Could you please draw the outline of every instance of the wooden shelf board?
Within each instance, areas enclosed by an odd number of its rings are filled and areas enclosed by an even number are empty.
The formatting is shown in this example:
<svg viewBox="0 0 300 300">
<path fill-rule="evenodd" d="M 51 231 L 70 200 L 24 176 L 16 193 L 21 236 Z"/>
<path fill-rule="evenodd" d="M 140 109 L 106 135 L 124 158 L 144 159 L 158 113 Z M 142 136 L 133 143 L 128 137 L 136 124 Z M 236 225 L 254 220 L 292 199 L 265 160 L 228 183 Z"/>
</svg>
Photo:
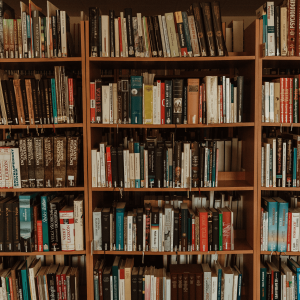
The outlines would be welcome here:
<svg viewBox="0 0 300 300">
<path fill-rule="evenodd" d="M 27 192 L 44 192 L 61 191 L 68 191 L 72 192 L 79 191 L 84 191 L 84 187 L 69 187 L 57 188 L 53 187 L 53 188 L 16 188 L 0 188 L 0 192 L 22 192 L 20 193 Z"/>
<path fill-rule="evenodd" d="M 92 123 L 89 125 L 93 128 L 171 128 L 169 129 L 176 128 L 201 128 L 222 127 L 252 127 L 254 126 L 254 122 L 244 122 L 242 123 L 233 123 L 213 124 L 207 124 L 209 125 L 203 124 L 166 124 L 162 125 L 150 124 L 102 124 Z"/>
<path fill-rule="evenodd" d="M 276 256 L 281 255 L 285 255 L 289 256 L 291 255 L 298 256 L 300 255 L 300 251 L 295 252 L 289 251 L 285 252 L 271 251 L 261 251 L 260 254 L 263 255 L 278 255 Z"/>
<path fill-rule="evenodd" d="M 83 59 L 80 57 L 67 57 L 63 58 L 25 58 L 19 59 L 21 58 L 7 59 L 1 59 L 1 63 L 39 63 L 64 62 L 79 62 Z"/>
<path fill-rule="evenodd" d="M 1 256 L 26 256 L 45 255 L 81 255 L 86 254 L 86 250 L 82 250 L 84 251 L 58 251 L 40 252 L 1 252 Z"/>
<path fill-rule="evenodd" d="M 184 188 L 123 188 L 123 192 L 129 191 L 150 192 L 172 192 L 181 191 L 185 192 L 190 191 L 194 191 L 196 192 L 200 190 L 201 191 L 231 191 L 240 190 L 238 191 L 247 190 L 253 190 L 253 186 L 250 186 L 246 181 L 242 180 L 222 180 L 224 181 L 219 181 L 219 186 L 217 187 L 212 187 L 190 188 L 192 189 Z M 120 189 L 119 187 L 115 188 L 98 188 L 94 187 L 93 186 L 92 191 L 119 191 Z"/>
<path fill-rule="evenodd" d="M 283 127 L 289 127 L 293 126 L 294 127 L 300 127 L 300 123 L 271 123 L 261 122 L 261 126 L 266 127 L 274 127 L 274 126 L 278 127 L 282 126 Z"/>
<path fill-rule="evenodd" d="M 166 57 L 160 58 L 153 57 L 149 58 L 143 57 L 144 58 L 138 57 L 125 57 L 127 58 L 121 57 L 89 57 L 89 61 L 94 62 L 92 61 L 119 62 L 196 62 L 217 61 L 244 61 L 255 60 L 255 56 L 225 56 L 223 57 L 180 57 L 164 58 Z"/>
<path fill-rule="evenodd" d="M 261 187 L 259 188 L 263 191 L 300 191 L 300 187 Z"/>
<path fill-rule="evenodd" d="M 263 61 L 300 61 L 300 57 L 298 56 L 288 56 L 290 57 L 286 56 L 267 56 L 262 58 Z"/>
<path fill-rule="evenodd" d="M 81 123 L 76 123 L 72 124 L 46 124 L 40 125 L 42 124 L 32 125 L 0 125 L 0 129 L 10 129 L 8 128 L 15 129 L 25 129 L 28 127 L 31 129 L 36 129 L 34 128 L 38 127 L 38 129 L 45 128 L 79 128 L 83 127 L 83 124 Z"/>
</svg>

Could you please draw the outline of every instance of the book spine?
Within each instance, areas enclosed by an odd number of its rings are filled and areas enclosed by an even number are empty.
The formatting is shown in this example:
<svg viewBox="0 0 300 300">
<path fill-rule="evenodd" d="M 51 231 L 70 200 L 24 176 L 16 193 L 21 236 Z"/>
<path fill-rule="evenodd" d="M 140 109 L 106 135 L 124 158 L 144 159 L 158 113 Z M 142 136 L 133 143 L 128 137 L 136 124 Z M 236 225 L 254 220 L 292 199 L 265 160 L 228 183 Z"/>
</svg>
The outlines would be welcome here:
<svg viewBox="0 0 300 300">
<path fill-rule="evenodd" d="M 296 42 L 295 44 L 296 38 L 295 40 L 296 32 L 296 23 L 297 25 L 296 18 L 296 1 L 294 0 L 289 0 L 288 3 L 288 17 L 287 15 L 288 21 L 288 33 L 287 40 L 288 56 L 295 56 L 296 54 Z M 268 10 L 270 9 L 271 16 L 270 21 L 268 17 L 268 38 L 269 36 L 269 22 L 273 20 L 274 23 L 274 2 L 267 2 L 268 6 Z M 272 41 L 268 39 L 268 43 Z M 269 54 L 270 56 L 270 51 Z"/>
</svg>

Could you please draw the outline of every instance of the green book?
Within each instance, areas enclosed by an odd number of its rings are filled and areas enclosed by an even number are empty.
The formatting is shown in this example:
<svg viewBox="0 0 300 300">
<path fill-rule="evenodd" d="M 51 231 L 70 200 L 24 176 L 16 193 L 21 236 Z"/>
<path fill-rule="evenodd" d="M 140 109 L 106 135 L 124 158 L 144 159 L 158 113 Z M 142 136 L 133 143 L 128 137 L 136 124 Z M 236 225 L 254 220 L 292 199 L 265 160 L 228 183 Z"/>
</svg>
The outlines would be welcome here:
<svg viewBox="0 0 300 300">
<path fill-rule="evenodd" d="M 143 77 L 141 76 L 131 76 L 131 124 L 143 124 Z"/>
<path fill-rule="evenodd" d="M 223 249 L 223 245 L 222 247 L 223 243 L 223 217 L 222 212 L 219 211 L 219 251 L 222 251 Z"/>
</svg>

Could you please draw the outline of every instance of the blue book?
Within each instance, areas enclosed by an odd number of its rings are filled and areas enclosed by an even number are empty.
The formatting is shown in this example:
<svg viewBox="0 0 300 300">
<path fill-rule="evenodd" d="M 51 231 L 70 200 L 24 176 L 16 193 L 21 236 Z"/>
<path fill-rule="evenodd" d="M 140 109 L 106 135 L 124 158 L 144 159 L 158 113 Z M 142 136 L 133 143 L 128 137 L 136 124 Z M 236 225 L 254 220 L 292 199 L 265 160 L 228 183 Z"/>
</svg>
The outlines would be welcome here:
<svg viewBox="0 0 300 300">
<path fill-rule="evenodd" d="M 21 270 L 22 291 L 23 293 L 23 300 L 29 300 L 31 299 L 29 289 L 28 277 L 27 272 L 27 267 Z"/>
<path fill-rule="evenodd" d="M 121 202 L 117 204 L 116 211 L 116 250 L 123 251 L 124 249 L 124 221 L 125 203 L 123 202 Z"/>
<path fill-rule="evenodd" d="M 218 285 L 217 288 L 217 300 L 221 300 L 221 295 L 222 279 L 222 268 L 217 268 Z"/>
<path fill-rule="evenodd" d="M 134 124 L 143 124 L 143 77 L 141 76 L 131 76 L 131 123 Z"/>
<path fill-rule="evenodd" d="M 293 172 L 292 183 L 293 187 L 296 187 L 297 185 L 296 181 L 297 179 L 296 175 L 297 177 L 297 148 L 293 148 Z"/>
<path fill-rule="evenodd" d="M 278 236 L 277 240 L 278 246 L 278 250 L 276 251 L 282 252 L 286 252 L 287 250 L 287 227 L 288 219 L 288 203 L 282 199 L 278 197 L 274 197 L 273 199 L 278 202 Z"/>
<path fill-rule="evenodd" d="M 267 36 L 268 36 L 267 27 L 268 27 L 267 24 L 268 23 L 267 14 L 266 14 L 262 16 L 263 20 L 263 42 L 265 45 L 265 52 L 266 56 L 265 54 L 266 57 L 268 53 L 268 49 Z"/>
<path fill-rule="evenodd" d="M 119 265 L 121 260 L 119 259 L 121 258 L 120 256 L 116 256 L 114 260 L 113 266 L 112 267 L 113 285 L 113 300 L 118 300 L 119 298 L 118 280 L 118 273 Z"/>
<path fill-rule="evenodd" d="M 99 290 L 99 285 L 98 276 L 94 276 L 94 300 L 98 300 L 100 299 Z"/>
<path fill-rule="evenodd" d="M 53 114 L 54 124 L 58 124 L 57 106 L 56 94 L 55 79 L 56 78 L 51 78 L 51 88 L 52 100 Z"/>
<path fill-rule="evenodd" d="M 300 265 L 293 259 L 288 259 L 287 262 L 288 267 L 295 273 L 300 273 Z"/>
<path fill-rule="evenodd" d="M 262 206 L 268 213 L 268 251 L 277 251 L 277 235 L 278 229 L 277 231 L 278 217 L 278 204 L 275 200 L 271 198 L 263 197 L 262 200 Z"/>
<path fill-rule="evenodd" d="M 295 289 L 296 293 L 296 298 L 294 299 L 300 299 L 300 273 L 297 273 L 296 276 L 296 280 L 297 288 Z"/>
<path fill-rule="evenodd" d="M 190 35 L 187 12 L 186 11 L 182 11 L 182 15 L 184 31 L 184 34 L 186 42 L 187 50 L 190 57 L 192 53 L 192 47 Z"/>
<path fill-rule="evenodd" d="M 241 295 L 242 279 L 242 274 L 243 273 L 239 272 L 238 279 L 238 285 L 237 296 L 237 300 L 241 300 Z"/>
<path fill-rule="evenodd" d="M 134 145 L 134 149 L 135 171 L 135 188 L 139 188 L 141 187 L 140 172 L 141 167 L 137 165 L 141 165 L 140 154 L 140 144 L 137 142 L 135 142 Z"/>
</svg>

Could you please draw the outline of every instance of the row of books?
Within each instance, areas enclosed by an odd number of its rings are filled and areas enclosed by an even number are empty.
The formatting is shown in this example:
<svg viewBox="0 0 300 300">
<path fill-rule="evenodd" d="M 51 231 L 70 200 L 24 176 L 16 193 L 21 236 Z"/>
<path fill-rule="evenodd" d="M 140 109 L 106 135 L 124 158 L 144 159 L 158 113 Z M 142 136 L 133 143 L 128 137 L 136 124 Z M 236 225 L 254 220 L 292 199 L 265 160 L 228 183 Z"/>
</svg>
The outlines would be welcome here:
<svg viewBox="0 0 300 300">
<path fill-rule="evenodd" d="M 134 18 L 131 8 L 126 8 L 125 12 L 120 12 L 120 17 L 115 17 L 115 10 L 110 10 L 108 15 L 102 15 L 100 10 L 96 7 L 89 8 L 89 25 L 90 57 L 169 57 L 214 56 L 223 56 L 227 54 L 222 28 L 220 4 L 217 1 L 211 2 L 194 3 L 189 7 L 188 11 L 179 11 L 156 16 L 143 16 L 139 12 Z"/>
<path fill-rule="evenodd" d="M 262 86 L 262 122 L 290 123 L 299 123 L 299 95 L 298 91 L 299 87 L 299 76 L 292 78 L 283 78 L 277 79 L 272 82 L 265 82 Z"/>
<path fill-rule="evenodd" d="M 281 261 L 278 259 L 272 257 L 272 261 L 261 262 L 260 267 L 260 299 L 263 300 L 272 299 L 272 295 L 276 296 L 277 299 L 282 300 L 288 300 L 297 299 L 300 295 L 300 265 L 292 258 L 288 258 Z"/>
<path fill-rule="evenodd" d="M 233 267 L 223 267 L 218 260 L 213 262 L 211 265 L 205 263 L 201 264 L 183 264 L 179 265 L 171 264 L 168 272 L 167 268 L 157 268 L 154 266 L 136 266 L 134 258 L 123 258 L 116 256 L 112 265 L 107 263 L 104 259 L 95 261 L 94 270 L 94 300 L 107 299 L 117 299 L 121 300 L 130 299 L 169 299 L 173 300 L 180 299 L 189 299 L 193 300 L 204 299 L 220 299 L 224 294 L 224 299 L 241 300 L 242 274 L 236 265 Z"/>
<path fill-rule="evenodd" d="M 81 175 L 78 171 L 80 167 L 81 159 L 81 138 L 79 135 L 75 136 L 61 136 L 57 135 L 48 137 L 38 136 L 33 137 L 31 136 L 23 137 L 18 140 L 2 141 L 0 149 L 0 188 L 41 188 L 45 187 L 50 188 L 54 187 L 58 188 L 63 187 L 73 187 L 78 185 L 78 179 Z"/>
<path fill-rule="evenodd" d="M 0 233 L 0 252 L 25 252 L 70 251 L 77 251 L 84 250 L 84 224 L 83 203 L 84 199 L 83 195 L 76 196 L 74 195 L 58 195 L 54 193 L 38 194 L 40 193 L 25 193 L 18 196 L 10 196 L 0 199 L 0 225 L 2 229 Z"/>
<path fill-rule="evenodd" d="M 234 250 L 234 219 L 236 216 L 229 207 L 210 208 L 198 207 L 192 208 L 191 201 L 184 201 L 176 208 L 170 204 L 166 203 L 160 207 L 154 206 L 156 204 L 145 200 L 144 208 L 138 208 L 131 211 L 125 212 L 126 202 L 119 202 L 112 208 L 95 208 L 93 212 L 93 224 L 94 250 L 142 251 L 160 252 L 187 251 L 211 251 Z"/>
<path fill-rule="evenodd" d="M 261 220 L 261 251 L 277 251 L 281 252 L 292 251 L 299 251 L 299 214 L 298 209 L 289 209 L 289 203 L 285 201 L 279 197 L 262 197 Z"/>
<path fill-rule="evenodd" d="M 91 123 L 116 124 L 200 124 L 232 123 L 243 122 L 244 76 L 237 76 L 232 83 L 230 78 L 213 76 L 206 76 L 201 84 L 199 78 L 184 79 L 160 80 L 154 81 L 155 74 L 148 74 L 147 72 L 139 76 L 131 76 L 130 79 L 121 80 L 116 83 L 111 83 L 107 85 L 102 84 L 102 80 L 98 79 L 90 83 L 90 93 Z"/>
<path fill-rule="evenodd" d="M 72 38 L 70 27 L 70 19 L 66 12 L 60 10 L 47 0 L 47 15 L 42 14 L 42 10 L 30 0 L 28 6 L 24 3 L 20 1 L 21 18 L 16 20 L 15 12 L 8 4 L 1 0 L 0 11 L 1 35 L 0 33 L 0 58 L 44 58 L 61 57 L 74 56 L 75 49 L 74 44 L 78 45 L 80 41 L 80 27 L 75 25 Z M 77 45 L 77 52 L 79 50 Z"/>
<path fill-rule="evenodd" d="M 300 56 L 299 39 L 299 23 L 295 20 L 299 20 L 299 11 L 297 8 L 297 0 L 293 1 L 287 1 L 280 5 L 275 6 L 273 1 L 266 1 L 260 8 L 256 10 L 256 14 L 257 18 L 262 19 L 263 27 L 261 28 L 263 37 L 263 56 Z"/>
<path fill-rule="evenodd" d="M 57 264 L 43 265 L 41 259 L 34 256 L 30 256 L 25 259 L 16 261 L 14 265 L 11 267 L 4 269 L 1 263 L 2 267 L 0 271 L 1 286 L 0 288 L 2 299 L 37 299 L 35 300 L 60 299 L 64 300 L 71 299 L 78 300 L 80 291 L 79 284 L 80 278 L 79 267 L 74 267 Z"/>
<path fill-rule="evenodd" d="M 70 123 L 75 123 L 81 120 L 82 111 L 81 106 L 82 91 L 81 84 L 78 79 L 67 76 L 64 66 L 54 66 L 55 74 L 54 78 L 43 78 L 38 74 L 33 79 L 8 79 L 0 81 L 0 119 L 2 125 L 28 125 L 47 124 Z"/>
<path fill-rule="evenodd" d="M 299 187 L 300 182 L 299 177 L 300 176 L 299 167 L 300 159 L 299 161 L 300 149 L 299 151 L 300 143 L 300 136 L 296 135 L 287 134 L 283 134 L 276 137 L 272 137 L 263 139 L 261 155 L 261 187 Z"/>
<path fill-rule="evenodd" d="M 124 140 L 124 144 L 117 147 L 112 147 L 105 142 L 99 143 L 99 148 L 92 149 L 91 157 L 92 167 L 92 187 L 117 187 L 134 188 L 171 187 L 176 188 L 203 187 L 218 187 L 218 175 L 219 171 L 241 171 L 242 153 L 242 141 L 238 141 L 238 138 L 234 138 L 230 141 L 214 140 L 208 140 L 201 142 L 184 142 L 179 141 L 171 142 L 166 141 L 159 142 L 156 137 L 148 137 L 145 143 L 136 142 Z"/>
</svg>

